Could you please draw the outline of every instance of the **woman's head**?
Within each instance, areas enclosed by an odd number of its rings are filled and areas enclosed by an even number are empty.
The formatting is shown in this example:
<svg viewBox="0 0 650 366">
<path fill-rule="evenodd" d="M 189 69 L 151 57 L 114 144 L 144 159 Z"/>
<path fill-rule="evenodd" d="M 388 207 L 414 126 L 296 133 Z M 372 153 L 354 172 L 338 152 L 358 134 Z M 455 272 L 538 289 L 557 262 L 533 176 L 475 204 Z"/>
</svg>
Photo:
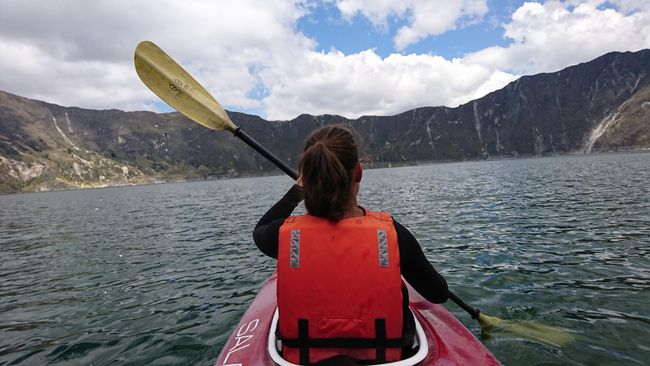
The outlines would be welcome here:
<svg viewBox="0 0 650 366">
<path fill-rule="evenodd" d="M 327 126 L 314 131 L 307 140 L 299 164 L 299 170 L 302 181 L 305 205 L 309 214 L 329 219 L 337 222 L 343 217 L 351 202 L 355 202 L 356 193 L 355 188 L 361 177 L 361 170 L 358 161 L 357 141 L 352 130 L 342 126 Z"/>
</svg>

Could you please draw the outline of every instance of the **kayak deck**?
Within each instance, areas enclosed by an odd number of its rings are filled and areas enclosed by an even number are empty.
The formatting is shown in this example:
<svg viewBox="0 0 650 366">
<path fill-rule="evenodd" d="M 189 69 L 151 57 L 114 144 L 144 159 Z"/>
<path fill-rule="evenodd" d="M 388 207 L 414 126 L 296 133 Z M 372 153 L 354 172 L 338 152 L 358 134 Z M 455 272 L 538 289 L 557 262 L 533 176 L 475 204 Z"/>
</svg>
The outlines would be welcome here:
<svg viewBox="0 0 650 366">
<path fill-rule="evenodd" d="M 429 303 L 409 286 L 409 297 L 411 309 L 421 324 L 428 341 L 428 353 L 425 359 L 416 365 L 501 365 L 498 361 L 469 330 L 441 305 Z M 264 284 L 258 294 L 245 313 L 223 348 L 214 366 L 277 365 L 271 358 L 267 350 L 269 331 L 277 305 L 276 300 L 276 273 L 273 273 Z"/>
</svg>

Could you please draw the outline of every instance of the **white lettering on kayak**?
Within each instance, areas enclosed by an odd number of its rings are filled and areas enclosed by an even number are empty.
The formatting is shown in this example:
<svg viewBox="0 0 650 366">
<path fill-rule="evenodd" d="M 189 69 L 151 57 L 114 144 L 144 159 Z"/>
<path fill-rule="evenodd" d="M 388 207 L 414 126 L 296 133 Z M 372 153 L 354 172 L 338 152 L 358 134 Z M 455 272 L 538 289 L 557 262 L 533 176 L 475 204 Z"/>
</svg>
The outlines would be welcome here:
<svg viewBox="0 0 650 366">
<path fill-rule="evenodd" d="M 254 319 L 252 321 L 242 325 L 237 331 L 235 339 L 236 340 L 235 345 L 230 348 L 227 353 L 223 361 L 222 366 L 242 366 L 242 363 L 230 363 L 229 358 L 234 354 L 250 345 L 250 341 L 254 336 L 254 334 L 248 334 L 254 331 L 257 327 L 259 323 L 259 319 Z"/>
</svg>

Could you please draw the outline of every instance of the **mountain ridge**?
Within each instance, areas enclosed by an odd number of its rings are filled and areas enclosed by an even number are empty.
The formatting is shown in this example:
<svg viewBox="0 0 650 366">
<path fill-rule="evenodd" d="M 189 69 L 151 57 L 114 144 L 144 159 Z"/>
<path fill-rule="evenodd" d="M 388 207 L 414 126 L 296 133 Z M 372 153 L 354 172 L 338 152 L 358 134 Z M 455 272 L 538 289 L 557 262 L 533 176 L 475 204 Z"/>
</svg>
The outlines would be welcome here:
<svg viewBox="0 0 650 366">
<path fill-rule="evenodd" d="M 562 154 L 650 148 L 650 49 L 634 52 L 611 52 L 591 61 L 568 67 L 557 72 L 524 76 L 483 97 L 455 107 L 420 107 L 391 116 L 364 116 L 354 119 L 333 115 L 314 116 L 303 114 L 290 121 L 266 121 L 260 117 L 237 112 L 228 112 L 234 122 L 290 165 L 295 165 L 303 141 L 310 131 L 325 124 L 338 123 L 350 125 L 358 132 L 362 141 L 361 155 L 365 164 L 370 167 L 412 163 Z M 125 112 L 116 109 L 96 110 L 61 106 L 0 91 L 0 192 L 11 192 L 106 186 L 267 174 L 277 172 L 271 164 L 228 133 L 214 133 L 177 113 Z"/>
</svg>

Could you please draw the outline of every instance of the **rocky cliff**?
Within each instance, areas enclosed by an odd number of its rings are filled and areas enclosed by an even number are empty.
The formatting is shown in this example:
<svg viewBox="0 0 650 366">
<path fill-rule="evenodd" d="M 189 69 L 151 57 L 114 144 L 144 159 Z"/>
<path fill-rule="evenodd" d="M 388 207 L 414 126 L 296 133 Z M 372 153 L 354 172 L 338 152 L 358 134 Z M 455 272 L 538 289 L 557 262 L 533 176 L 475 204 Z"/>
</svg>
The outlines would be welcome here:
<svg viewBox="0 0 650 366">
<path fill-rule="evenodd" d="M 365 116 L 354 120 L 332 115 L 316 116 L 302 115 L 291 121 L 266 121 L 258 117 L 239 113 L 229 113 L 234 122 L 291 165 L 295 164 L 303 140 L 310 131 L 325 124 L 342 123 L 352 125 L 359 133 L 363 142 L 363 157 L 367 165 L 407 164 L 419 161 L 443 161 L 634 149 L 650 148 L 650 49 L 636 52 L 606 54 L 590 62 L 570 67 L 558 72 L 522 77 L 504 88 L 456 108 L 438 107 L 417 108 L 394 116 Z M 211 131 L 189 121 L 177 113 L 125 112 L 117 110 L 102 111 L 63 107 L 0 92 L 0 192 L 32 191 L 80 187 L 87 187 L 274 173 L 278 171 L 230 133 Z"/>
</svg>

